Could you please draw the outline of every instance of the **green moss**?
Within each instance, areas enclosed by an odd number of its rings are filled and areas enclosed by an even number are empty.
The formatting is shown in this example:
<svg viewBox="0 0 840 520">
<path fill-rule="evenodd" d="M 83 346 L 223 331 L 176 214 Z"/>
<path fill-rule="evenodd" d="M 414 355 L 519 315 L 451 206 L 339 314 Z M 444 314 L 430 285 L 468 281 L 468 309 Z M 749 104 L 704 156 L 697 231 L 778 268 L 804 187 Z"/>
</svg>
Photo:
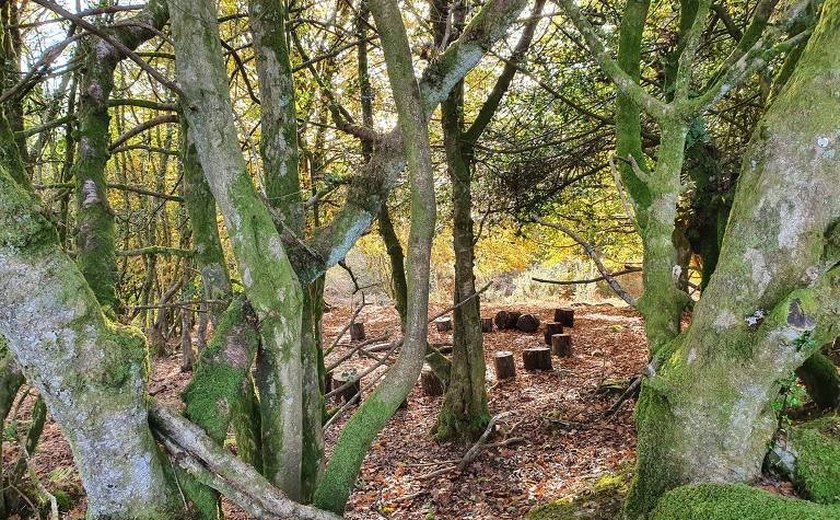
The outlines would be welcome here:
<svg viewBox="0 0 840 520">
<path fill-rule="evenodd" d="M 45 243 L 54 243 L 57 237 L 54 227 L 38 210 L 36 203 L 31 194 L 11 178 L 7 169 L 0 163 L 0 190 L 4 195 L 0 201 L 0 248 L 10 247 L 20 251 L 34 244 Z"/>
<path fill-rule="evenodd" d="M 256 442 L 258 428 L 251 423 L 255 414 L 256 405 L 253 401 L 253 387 L 249 375 L 259 341 L 256 330 L 249 321 L 254 322 L 246 303 L 241 299 L 235 299 L 221 317 L 213 339 L 202 353 L 196 365 L 193 378 L 182 396 L 186 406 L 185 415 L 205 430 L 211 438 L 221 445 L 225 439 L 231 422 L 235 421 L 234 429 L 237 433 L 237 444 L 240 448 L 239 456 L 259 469 L 260 465 L 259 447 Z M 219 519 L 219 498 L 216 492 L 181 472 L 178 479 L 184 482 L 183 489 L 192 504 L 197 518 L 206 519 Z"/>
<path fill-rule="evenodd" d="M 145 338 L 141 331 L 134 327 L 126 326 L 105 321 L 106 341 L 108 345 L 103 351 L 106 360 L 99 368 L 100 372 L 94 375 L 102 382 L 114 388 L 120 388 L 137 370 L 147 374 L 149 367 Z"/>
<path fill-rule="evenodd" d="M 198 424 L 220 445 L 223 441 L 227 432 L 234 406 L 240 398 L 242 386 L 248 375 L 258 342 L 256 331 L 249 327 L 242 327 L 245 322 L 245 303 L 237 298 L 229 307 L 227 311 L 223 314 L 213 338 L 202 353 L 196 365 L 193 379 L 187 387 L 182 397 L 186 405 L 186 416 Z M 245 339 L 246 359 L 234 361 L 226 357 L 230 336 L 241 331 Z"/>
<path fill-rule="evenodd" d="M 609 473 L 599 478 L 588 492 L 572 499 L 561 499 L 532 509 L 526 516 L 525 520 L 614 520 L 620 518 L 625 495 L 626 495 L 630 477 L 627 472 Z"/>
<path fill-rule="evenodd" d="M 680 487 L 664 495 L 651 516 L 651 520 L 836 520 L 840 515 L 840 508 L 833 506 L 825 506 L 806 501 L 787 498 L 772 494 L 757 488 L 741 485 L 702 484 L 702 485 Z"/>
<path fill-rule="evenodd" d="M 642 387 L 636 413 L 638 434 L 638 449 L 637 474 L 634 480 L 625 505 L 627 517 L 633 519 L 643 516 L 653 509 L 659 497 L 666 491 L 679 483 L 676 479 L 677 471 L 673 450 L 677 442 L 676 436 L 671 424 L 672 414 L 665 395 L 661 389 L 656 387 L 655 379 L 645 381 Z"/>
<path fill-rule="evenodd" d="M 343 515 L 347 499 L 352 489 L 365 456 L 376 433 L 378 433 L 395 411 L 399 403 L 386 403 L 375 392 L 349 420 L 341 434 L 328 465 L 313 497 L 313 503 L 317 508 Z"/>
<path fill-rule="evenodd" d="M 791 441 L 794 449 L 798 456 L 794 478 L 795 483 L 800 491 L 808 498 L 816 502 L 828 504 L 840 504 L 840 416 L 835 415 L 824 417 L 795 427 L 791 435 Z"/>
</svg>

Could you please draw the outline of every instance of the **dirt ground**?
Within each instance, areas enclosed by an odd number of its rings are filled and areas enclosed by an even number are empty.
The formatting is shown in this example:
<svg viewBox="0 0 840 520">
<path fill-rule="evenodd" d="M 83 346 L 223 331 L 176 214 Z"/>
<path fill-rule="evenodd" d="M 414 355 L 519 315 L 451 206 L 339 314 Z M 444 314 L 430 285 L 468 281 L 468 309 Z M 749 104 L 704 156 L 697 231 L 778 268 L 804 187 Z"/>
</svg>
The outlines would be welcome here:
<svg viewBox="0 0 840 520">
<path fill-rule="evenodd" d="M 575 326 L 567 331 L 573 336 L 574 353 L 571 358 L 553 358 L 553 371 L 526 372 L 522 365 L 521 350 L 543 343 L 543 326 L 532 335 L 516 331 L 495 331 L 485 334 L 489 404 L 491 415 L 507 413 L 472 464 L 462 473 L 440 471 L 458 464 L 470 446 L 436 443 L 430 436 L 442 399 L 423 395 L 419 383 L 411 392 L 406 409 L 399 410 L 376 440 L 365 461 L 355 492 L 350 497 L 346 517 L 350 519 L 520 519 L 532 506 L 583 491 L 598 477 L 617 470 L 634 460 L 635 436 L 632 421 L 633 400 L 626 402 L 614 417 L 605 418 L 603 413 L 616 401 L 617 393 L 599 394 L 595 390 L 607 382 L 626 382 L 643 368 L 647 355 L 641 318 L 633 310 L 605 305 L 575 305 Z M 56 425 L 49 420 L 41 444 L 31 460 L 45 487 L 68 494 L 75 506 L 62 517 L 70 519 L 83 518 L 84 504 L 80 482 L 74 470 L 69 449 Z M 180 394 L 190 376 L 180 372 L 178 354 L 155 361 L 148 391 L 158 399 L 178 407 Z M 359 316 L 369 337 L 385 343 L 399 334 L 398 317 L 391 307 L 366 306 Z M 335 306 L 324 316 L 325 347 L 337 343 L 326 364 L 343 357 L 355 347 L 347 334 L 335 341 L 353 311 L 349 306 Z M 491 356 L 498 350 L 514 351 L 516 379 L 497 382 Z M 489 316 L 502 309 L 534 313 L 543 323 L 553 320 L 553 306 L 507 305 L 487 305 L 482 314 Z M 354 355 L 335 369 L 363 371 L 378 362 L 373 357 Z M 345 414 L 326 429 L 328 453 L 347 419 Z M 6 468 L 17 458 L 18 448 L 4 436 L 3 450 Z M 31 391 L 15 412 L 22 427 L 31 407 Z M 451 333 L 439 333 L 430 325 L 430 343 L 450 343 Z M 228 517 L 237 520 L 249 518 L 229 504 L 225 507 Z M 362 385 L 373 385 L 383 366 L 364 377 Z"/>
</svg>

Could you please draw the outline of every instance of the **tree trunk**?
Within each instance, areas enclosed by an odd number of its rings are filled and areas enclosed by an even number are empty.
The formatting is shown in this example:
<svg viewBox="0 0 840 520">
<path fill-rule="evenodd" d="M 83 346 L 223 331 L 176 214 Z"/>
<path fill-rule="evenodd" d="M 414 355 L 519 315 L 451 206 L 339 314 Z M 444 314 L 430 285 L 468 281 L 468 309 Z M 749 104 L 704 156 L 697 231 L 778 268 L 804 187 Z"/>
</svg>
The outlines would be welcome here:
<svg viewBox="0 0 840 520">
<path fill-rule="evenodd" d="M 98 302 L 76 266 L 59 248 L 55 231 L 38 210 L 30 196 L 11 179 L 4 166 L 0 165 L 0 290 L 4 304 L 0 309 L 0 332 L 8 341 L 10 350 L 29 381 L 37 387 L 69 442 L 87 495 L 88 519 L 174 518 L 178 513 L 180 503 L 166 478 L 164 467 L 149 429 L 144 398 L 146 353 L 143 338 L 136 331 L 108 323 L 102 313 Z"/>
<path fill-rule="evenodd" d="M 697 482 L 743 482 L 757 475 L 777 422 L 770 405 L 784 380 L 822 345 L 837 337 L 837 316 L 840 311 L 840 230 L 836 224 L 840 211 L 840 185 L 836 181 L 839 99 L 833 93 L 840 89 L 840 78 L 834 73 L 840 66 L 840 55 L 834 51 L 840 44 L 840 0 L 827 0 L 820 21 L 790 81 L 763 118 L 746 155 L 717 269 L 695 310 L 690 329 L 664 347 L 657 357 L 658 372 L 644 383 L 637 413 L 639 436 L 638 471 L 625 508 L 630 519 L 645 518 L 664 491 L 681 484 Z"/>
<path fill-rule="evenodd" d="M 248 175 L 238 143 L 213 2 L 191 2 L 188 7 L 182 0 L 170 0 L 171 23 L 176 43 L 177 75 L 185 95 L 185 112 L 205 176 L 225 219 L 247 296 L 260 320 L 261 344 L 257 360 L 257 378 L 260 394 L 263 458 L 265 475 L 293 498 L 300 497 L 303 423 L 301 339 L 303 291 L 267 207 L 262 203 Z"/>
<path fill-rule="evenodd" d="M 97 36 L 91 35 L 84 39 L 81 48 L 84 61 L 83 72 L 81 76 L 78 109 L 78 148 L 77 159 L 73 172 L 76 188 L 78 231 L 76 239 L 78 265 L 100 303 L 116 312 L 118 308 L 115 287 L 118 276 L 115 253 L 114 216 L 108 202 L 105 168 L 110 155 L 110 126 L 109 101 L 114 85 L 114 73 L 118 64 L 124 57 L 122 52 Z M 136 24 L 127 24 L 119 28 L 107 28 L 109 34 L 131 50 L 155 35 L 156 31 L 160 30 L 167 19 L 166 4 L 160 0 L 153 0 L 136 19 Z"/>
<path fill-rule="evenodd" d="M 427 347 L 428 305 L 431 248 L 435 227 L 436 211 L 432 161 L 424 99 L 414 75 L 408 39 L 396 0 L 372 0 L 369 5 L 379 33 L 398 116 L 398 121 L 409 171 L 411 201 L 410 206 L 411 222 L 407 260 L 407 278 L 408 294 L 406 331 L 399 357 L 370 396 L 348 422 L 341 434 L 314 498 L 315 506 L 337 513 L 343 513 L 347 498 L 355 482 L 366 453 L 375 438 L 407 396 L 421 372 Z"/>
</svg>

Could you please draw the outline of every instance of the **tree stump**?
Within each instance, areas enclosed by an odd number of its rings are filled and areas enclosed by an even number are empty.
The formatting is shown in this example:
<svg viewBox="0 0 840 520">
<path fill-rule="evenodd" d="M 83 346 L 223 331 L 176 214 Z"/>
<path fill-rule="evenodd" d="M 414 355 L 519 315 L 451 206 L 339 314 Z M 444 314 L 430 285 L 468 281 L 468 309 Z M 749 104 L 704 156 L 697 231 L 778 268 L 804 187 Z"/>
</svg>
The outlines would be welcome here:
<svg viewBox="0 0 840 520">
<path fill-rule="evenodd" d="M 556 334 L 551 336 L 551 350 L 553 354 L 559 357 L 572 357 L 572 337 L 567 334 Z"/>
<path fill-rule="evenodd" d="M 429 396 L 439 396 L 444 394 L 444 388 L 442 383 L 429 365 L 425 364 L 421 373 L 421 387 L 424 395 Z"/>
<path fill-rule="evenodd" d="M 444 332 L 452 330 L 452 323 L 451 318 L 446 317 L 442 317 L 435 320 L 436 328 L 438 332 Z"/>
<path fill-rule="evenodd" d="M 336 397 L 341 399 L 344 403 L 351 402 L 356 404 L 360 401 L 361 395 L 361 380 L 357 373 L 353 372 L 343 372 L 332 376 L 332 386 L 333 391 L 337 391 Z"/>
<path fill-rule="evenodd" d="M 364 324 L 359 322 L 353 322 L 350 326 L 350 333 L 351 341 L 361 341 L 365 339 L 366 335 L 365 336 Z"/>
<path fill-rule="evenodd" d="M 524 314 L 517 319 L 516 326 L 517 329 L 523 332 L 530 333 L 536 332 L 538 330 L 540 323 L 539 319 L 535 316 L 531 314 Z"/>
<path fill-rule="evenodd" d="M 554 321 L 557 322 L 566 327 L 574 327 L 574 309 L 570 308 L 556 308 L 554 316 Z"/>
<path fill-rule="evenodd" d="M 556 334 L 563 334 L 563 326 L 561 323 L 553 322 L 551 323 L 546 323 L 544 335 L 544 340 L 546 345 L 551 345 L 551 337 Z"/>
<path fill-rule="evenodd" d="M 552 370 L 551 351 L 548 347 L 534 347 L 523 350 L 522 354 L 524 367 L 527 371 L 542 370 Z"/>
<path fill-rule="evenodd" d="M 521 315 L 521 313 L 513 311 L 500 311 L 496 313 L 494 318 L 494 322 L 498 330 L 502 330 L 511 329 L 515 328 L 518 319 Z"/>
<path fill-rule="evenodd" d="M 515 377 L 515 367 L 513 355 L 512 351 L 498 351 L 493 354 L 496 374 L 498 380 L 513 378 Z"/>
<path fill-rule="evenodd" d="M 481 318 L 481 328 L 482 332 L 486 333 L 494 331 L 493 330 L 493 319 L 491 318 Z"/>
<path fill-rule="evenodd" d="M 330 371 L 325 374 L 324 379 L 324 393 L 330 393 L 333 388 L 333 375 L 332 371 Z"/>
</svg>

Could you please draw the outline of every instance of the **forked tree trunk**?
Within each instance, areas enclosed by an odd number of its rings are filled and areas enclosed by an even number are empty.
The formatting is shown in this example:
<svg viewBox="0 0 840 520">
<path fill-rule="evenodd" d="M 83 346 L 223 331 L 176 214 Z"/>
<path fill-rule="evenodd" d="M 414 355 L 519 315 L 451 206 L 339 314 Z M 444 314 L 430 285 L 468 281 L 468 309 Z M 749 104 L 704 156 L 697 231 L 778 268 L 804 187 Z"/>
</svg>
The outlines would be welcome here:
<svg viewBox="0 0 840 520">
<path fill-rule="evenodd" d="M 639 436 L 637 476 L 625 507 L 630 519 L 645 518 L 664 491 L 687 482 L 744 482 L 757 475 L 777 422 L 770 404 L 779 393 L 780 383 L 821 346 L 837 336 L 840 311 L 840 227 L 840 185 L 837 181 L 840 119 L 840 78 L 836 73 L 840 65 L 840 0 L 827 0 L 820 21 L 792 77 L 760 123 L 746 155 L 717 269 L 695 310 L 690 329 L 668 344 L 661 352 L 658 372 L 644 383 L 637 413 Z"/>
</svg>

